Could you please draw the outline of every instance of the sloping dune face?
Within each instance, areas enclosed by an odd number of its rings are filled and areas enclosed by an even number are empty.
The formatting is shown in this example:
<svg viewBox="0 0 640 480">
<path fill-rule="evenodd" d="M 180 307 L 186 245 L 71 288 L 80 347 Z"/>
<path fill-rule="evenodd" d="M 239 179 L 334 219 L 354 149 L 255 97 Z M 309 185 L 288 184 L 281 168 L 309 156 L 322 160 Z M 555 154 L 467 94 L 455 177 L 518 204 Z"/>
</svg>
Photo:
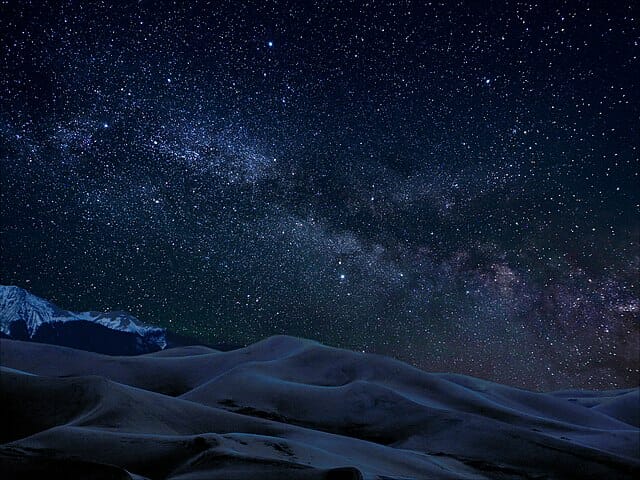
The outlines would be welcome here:
<svg viewBox="0 0 640 480">
<path fill-rule="evenodd" d="M 221 352 L 200 347 L 186 347 L 135 357 L 112 357 L 49 345 L 6 340 L 0 341 L 2 422 L 0 455 L 3 478 L 294 479 L 429 479 L 636 478 L 640 470 L 639 391 L 533 393 L 463 376 L 427 373 L 391 359 L 330 348 L 314 342 L 290 337 L 273 337 L 240 350 Z"/>
</svg>

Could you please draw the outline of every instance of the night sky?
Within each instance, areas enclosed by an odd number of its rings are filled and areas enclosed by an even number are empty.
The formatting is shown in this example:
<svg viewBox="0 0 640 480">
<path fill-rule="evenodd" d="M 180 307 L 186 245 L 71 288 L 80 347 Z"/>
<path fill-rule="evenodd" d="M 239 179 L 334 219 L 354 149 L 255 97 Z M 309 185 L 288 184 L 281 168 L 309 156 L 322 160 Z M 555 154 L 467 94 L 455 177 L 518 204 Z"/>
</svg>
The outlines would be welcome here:
<svg viewBox="0 0 640 480">
<path fill-rule="evenodd" d="M 146 322 L 209 341 L 245 344 L 279 333 L 316 339 L 331 345 L 390 355 L 430 371 L 458 372 L 534 389 L 623 387 L 639 384 L 640 302 L 639 282 L 640 7 L 633 1 L 518 2 L 304 1 L 296 2 L 6 1 L 0 5 L 0 183 L 1 283 L 18 285 L 71 310 L 127 310 Z"/>
</svg>

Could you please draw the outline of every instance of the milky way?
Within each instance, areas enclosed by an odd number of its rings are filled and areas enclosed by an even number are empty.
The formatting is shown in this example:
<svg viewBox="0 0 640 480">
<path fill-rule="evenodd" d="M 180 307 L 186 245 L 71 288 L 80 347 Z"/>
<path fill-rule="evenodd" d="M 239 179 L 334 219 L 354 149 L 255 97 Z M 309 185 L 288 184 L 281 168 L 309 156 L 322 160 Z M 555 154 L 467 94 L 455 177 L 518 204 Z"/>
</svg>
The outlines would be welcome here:
<svg viewBox="0 0 640 480">
<path fill-rule="evenodd" d="M 2 284 L 17 284 L 68 309 L 126 309 L 145 321 L 208 341 L 245 344 L 278 332 L 312 338 L 329 344 L 395 356 L 427 370 L 459 372 L 534 389 L 580 387 L 603 388 L 638 385 L 640 332 L 638 178 L 639 112 L 639 12 L 632 2 L 465 2 L 176 2 L 60 2 L 4 2 L 0 8 L 0 117 Z"/>
</svg>

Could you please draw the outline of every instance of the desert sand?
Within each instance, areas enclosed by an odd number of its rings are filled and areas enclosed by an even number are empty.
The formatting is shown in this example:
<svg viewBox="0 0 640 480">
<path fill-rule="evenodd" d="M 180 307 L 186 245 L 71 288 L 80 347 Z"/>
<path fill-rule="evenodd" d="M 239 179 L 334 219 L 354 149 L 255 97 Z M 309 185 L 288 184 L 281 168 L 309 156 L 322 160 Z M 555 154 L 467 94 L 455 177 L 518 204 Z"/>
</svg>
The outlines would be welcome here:
<svg viewBox="0 0 640 480">
<path fill-rule="evenodd" d="M 200 346 L 176 348 L 134 357 L 108 356 L 64 347 L 4 339 L 0 341 L 2 412 L 0 457 L 4 478 L 241 479 L 564 479 L 631 479 L 640 473 L 639 389 L 598 392 L 572 391 L 536 393 L 465 376 L 426 372 L 386 357 L 331 348 L 312 341 L 278 335 L 238 350 L 223 352 Z"/>
</svg>

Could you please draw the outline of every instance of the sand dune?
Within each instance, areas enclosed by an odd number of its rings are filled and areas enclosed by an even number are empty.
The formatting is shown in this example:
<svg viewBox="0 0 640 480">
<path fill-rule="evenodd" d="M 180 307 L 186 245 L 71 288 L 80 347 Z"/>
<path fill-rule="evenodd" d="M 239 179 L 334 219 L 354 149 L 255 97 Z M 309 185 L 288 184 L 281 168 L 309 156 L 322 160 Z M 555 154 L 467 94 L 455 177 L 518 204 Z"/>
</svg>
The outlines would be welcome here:
<svg viewBox="0 0 640 480">
<path fill-rule="evenodd" d="M 634 478 L 640 471 L 639 389 L 601 392 L 564 391 L 545 394 L 516 389 L 465 376 L 427 373 L 392 359 L 331 348 L 308 340 L 277 336 L 235 351 L 221 352 L 204 347 L 182 347 L 134 357 L 114 357 L 49 345 L 1 339 L 2 425 L 0 455 L 5 478 L 30 478 L 37 477 L 82 478 L 256 479 L 261 478 L 339 479 Z"/>
</svg>

